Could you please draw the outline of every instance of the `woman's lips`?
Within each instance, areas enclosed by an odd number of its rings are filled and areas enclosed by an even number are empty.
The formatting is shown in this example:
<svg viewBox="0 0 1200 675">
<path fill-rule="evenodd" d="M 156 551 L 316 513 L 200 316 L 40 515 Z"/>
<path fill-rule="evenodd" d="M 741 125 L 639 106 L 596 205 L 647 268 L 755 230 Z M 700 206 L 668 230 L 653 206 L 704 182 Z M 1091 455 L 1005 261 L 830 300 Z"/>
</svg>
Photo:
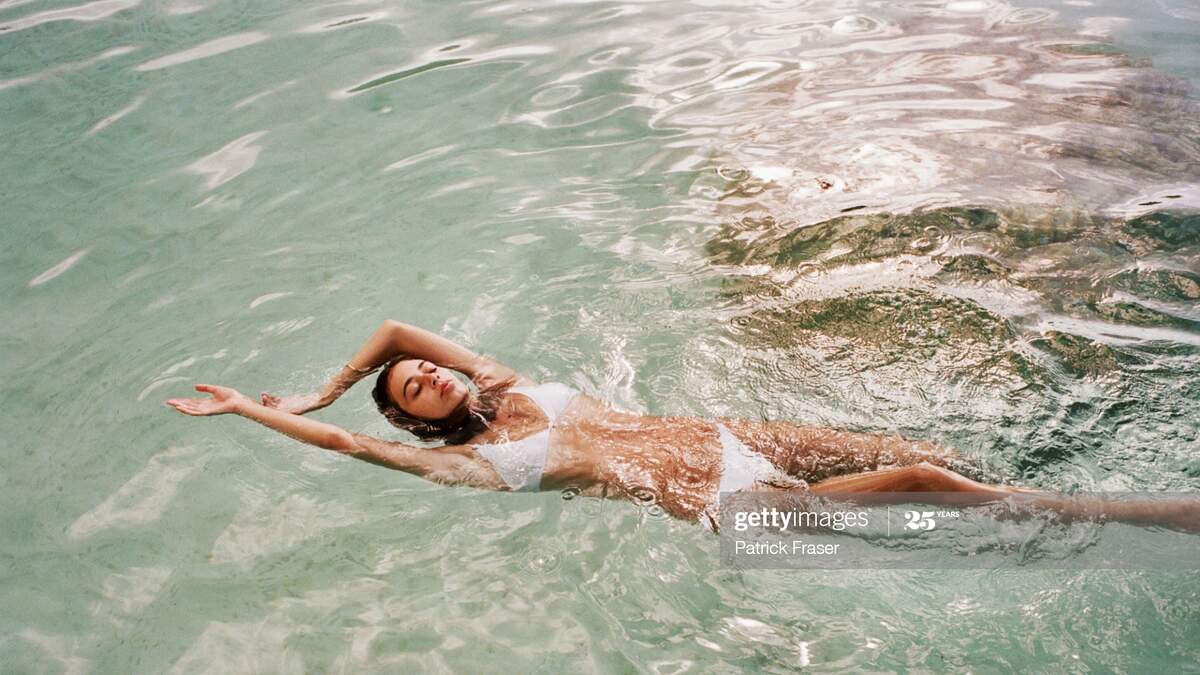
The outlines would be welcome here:
<svg viewBox="0 0 1200 675">
<path fill-rule="evenodd" d="M 441 386 L 441 392 L 444 397 L 447 392 L 448 394 L 452 387 L 452 383 L 448 380 Z"/>
</svg>

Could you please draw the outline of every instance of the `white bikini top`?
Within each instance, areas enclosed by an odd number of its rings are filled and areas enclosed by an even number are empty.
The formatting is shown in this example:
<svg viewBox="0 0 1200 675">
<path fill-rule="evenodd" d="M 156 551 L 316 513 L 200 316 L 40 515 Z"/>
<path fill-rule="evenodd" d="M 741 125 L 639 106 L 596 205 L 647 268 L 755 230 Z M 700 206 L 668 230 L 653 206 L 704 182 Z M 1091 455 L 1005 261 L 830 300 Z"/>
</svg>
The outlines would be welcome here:
<svg viewBox="0 0 1200 675">
<path fill-rule="evenodd" d="M 549 437 L 556 420 L 580 392 L 561 383 L 546 383 L 534 386 L 513 387 L 509 391 L 522 394 L 532 400 L 548 418 L 549 424 L 546 429 L 521 439 L 473 446 L 475 450 L 489 462 L 513 491 L 539 491 L 549 449 Z"/>
</svg>

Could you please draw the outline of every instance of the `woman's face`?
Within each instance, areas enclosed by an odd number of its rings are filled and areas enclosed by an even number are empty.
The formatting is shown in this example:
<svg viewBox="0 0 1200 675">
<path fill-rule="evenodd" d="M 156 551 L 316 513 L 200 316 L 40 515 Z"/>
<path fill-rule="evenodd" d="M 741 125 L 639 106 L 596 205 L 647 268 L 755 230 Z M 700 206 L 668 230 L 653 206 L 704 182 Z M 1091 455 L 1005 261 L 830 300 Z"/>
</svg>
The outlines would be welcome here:
<svg viewBox="0 0 1200 675">
<path fill-rule="evenodd" d="M 425 360 L 411 359 L 398 362 L 389 373 L 388 391 L 393 400 L 407 414 L 427 421 L 440 420 L 447 417 L 459 407 L 469 395 L 469 388 L 454 376 L 451 371 Z"/>
</svg>

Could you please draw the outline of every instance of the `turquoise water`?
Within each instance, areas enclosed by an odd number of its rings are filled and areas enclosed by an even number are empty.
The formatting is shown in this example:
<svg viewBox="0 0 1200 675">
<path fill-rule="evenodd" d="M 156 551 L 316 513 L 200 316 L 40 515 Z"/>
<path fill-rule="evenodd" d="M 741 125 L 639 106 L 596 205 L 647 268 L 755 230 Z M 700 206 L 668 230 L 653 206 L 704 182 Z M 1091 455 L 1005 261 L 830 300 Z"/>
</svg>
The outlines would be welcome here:
<svg viewBox="0 0 1200 675">
<path fill-rule="evenodd" d="M 1200 117 L 1191 87 L 1200 82 L 1200 8 L 1182 0 L 1006 4 L 998 2 L 313 3 L 99 0 L 87 3 L 11 0 L 0 4 L 0 132 L 3 451 L 0 455 L 0 662 L 5 672 L 490 672 L 500 664 L 515 672 L 947 671 L 1198 672 L 1200 587 L 1193 574 L 1141 571 L 740 571 L 719 567 L 718 541 L 699 528 L 626 503 L 451 490 L 310 448 L 236 418 L 186 419 L 161 405 L 199 380 L 277 394 L 316 389 L 386 317 L 434 329 L 524 371 L 651 414 L 766 417 L 909 435 L 953 445 L 1014 483 L 1063 490 L 1193 490 L 1198 489 Z M 358 389 L 316 417 L 365 433 L 397 437 Z"/>
</svg>

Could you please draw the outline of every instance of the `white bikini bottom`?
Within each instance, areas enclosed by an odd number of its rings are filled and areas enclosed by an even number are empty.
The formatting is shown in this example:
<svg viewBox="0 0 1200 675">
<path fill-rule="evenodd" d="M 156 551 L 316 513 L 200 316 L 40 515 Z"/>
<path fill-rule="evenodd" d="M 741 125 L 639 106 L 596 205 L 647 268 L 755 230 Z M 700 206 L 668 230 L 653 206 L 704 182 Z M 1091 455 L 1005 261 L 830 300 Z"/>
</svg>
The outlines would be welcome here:
<svg viewBox="0 0 1200 675">
<path fill-rule="evenodd" d="M 750 449 L 735 436 L 724 424 L 716 422 L 722 447 L 722 469 L 718 491 L 713 502 L 703 510 L 698 518 L 699 522 L 715 532 L 719 529 L 719 508 L 722 493 L 735 492 L 752 488 L 757 484 L 766 484 L 774 487 L 793 488 L 805 487 L 806 483 L 787 474 L 764 456 Z"/>
</svg>

